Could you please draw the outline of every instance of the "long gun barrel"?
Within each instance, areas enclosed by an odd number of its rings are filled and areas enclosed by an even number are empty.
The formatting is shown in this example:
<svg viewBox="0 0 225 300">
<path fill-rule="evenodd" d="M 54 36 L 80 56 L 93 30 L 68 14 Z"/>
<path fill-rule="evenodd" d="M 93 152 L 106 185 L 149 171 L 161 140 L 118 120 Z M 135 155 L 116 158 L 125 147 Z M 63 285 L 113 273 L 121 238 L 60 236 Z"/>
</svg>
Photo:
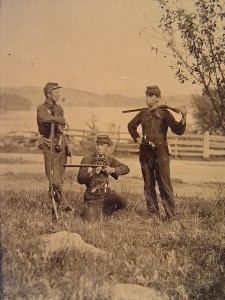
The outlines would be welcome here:
<svg viewBox="0 0 225 300">
<path fill-rule="evenodd" d="M 138 109 L 134 109 L 122 111 L 122 113 L 127 113 L 139 111 L 145 110 L 147 108 L 136 108 Z"/>
<path fill-rule="evenodd" d="M 159 105 L 160 108 L 166 108 L 171 110 L 179 114 L 181 113 L 180 109 L 178 108 L 174 108 L 167 105 Z M 127 113 L 139 111 L 146 110 L 147 108 L 147 107 L 145 108 L 140 108 L 128 110 L 122 111 L 122 113 Z"/>
<path fill-rule="evenodd" d="M 99 167 L 103 167 L 103 165 L 91 164 L 65 164 L 62 166 L 69 167 L 90 167 L 94 168 Z"/>
<path fill-rule="evenodd" d="M 54 196 L 55 194 L 53 186 L 54 168 L 54 137 L 55 125 L 52 121 L 51 126 L 51 152 L 50 169 L 50 193 L 52 202 L 52 206 L 54 214 L 54 218 L 57 223 L 59 218 L 58 215 L 56 203 Z"/>
</svg>

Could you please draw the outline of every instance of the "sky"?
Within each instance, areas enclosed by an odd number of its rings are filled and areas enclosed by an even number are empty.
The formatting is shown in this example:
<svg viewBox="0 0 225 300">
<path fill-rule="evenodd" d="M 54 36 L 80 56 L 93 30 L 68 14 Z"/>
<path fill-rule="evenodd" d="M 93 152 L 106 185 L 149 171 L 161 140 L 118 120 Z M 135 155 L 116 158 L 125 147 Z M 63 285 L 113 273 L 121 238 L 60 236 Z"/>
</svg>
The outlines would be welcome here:
<svg viewBox="0 0 225 300">
<path fill-rule="evenodd" d="M 143 96 L 147 85 L 159 85 L 163 95 L 186 94 L 193 94 L 198 88 L 190 84 L 183 85 L 178 82 L 170 68 L 171 63 L 170 59 L 164 57 L 151 50 L 151 46 L 161 47 L 161 41 L 155 32 L 146 40 L 139 32 L 150 24 L 156 28 L 160 17 L 160 10 L 157 3 L 153 0 L 9 0 L 0 0 L 0 86 L 16 87 L 25 86 L 37 86 L 42 87 L 49 81 L 58 82 L 64 87 L 87 91 L 103 95 L 109 93 L 121 94 L 125 96 Z M 182 0 L 188 5 L 193 0 Z"/>
</svg>

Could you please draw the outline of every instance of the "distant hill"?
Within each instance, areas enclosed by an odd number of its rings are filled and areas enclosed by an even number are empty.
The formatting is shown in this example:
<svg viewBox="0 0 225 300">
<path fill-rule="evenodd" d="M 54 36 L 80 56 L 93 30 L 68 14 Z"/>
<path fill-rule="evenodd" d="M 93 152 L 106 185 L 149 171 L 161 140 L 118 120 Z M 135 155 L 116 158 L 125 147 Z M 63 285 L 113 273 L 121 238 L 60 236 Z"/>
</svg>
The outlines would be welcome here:
<svg viewBox="0 0 225 300">
<path fill-rule="evenodd" d="M 128 97 L 117 94 L 107 94 L 103 96 L 93 93 L 70 88 L 63 88 L 63 95 L 65 99 L 63 106 L 68 107 L 87 106 L 91 107 L 95 106 L 108 107 L 145 107 L 145 97 Z M 43 92 L 43 88 L 39 87 L 33 87 L 20 87 L 16 88 L 10 87 L 5 87 L 0 89 L 0 94 L 6 93 L 9 94 L 18 95 L 23 98 L 29 99 L 32 106 L 36 106 L 43 102 L 44 102 L 45 97 Z M 164 97 L 162 101 L 172 106 L 178 106 L 185 105 L 189 107 L 191 106 L 192 97 L 191 95 L 183 96 L 175 95 L 177 96 Z"/>
<path fill-rule="evenodd" d="M 30 100 L 17 94 L 0 93 L 0 112 L 9 111 L 31 110 L 31 104 Z"/>
</svg>

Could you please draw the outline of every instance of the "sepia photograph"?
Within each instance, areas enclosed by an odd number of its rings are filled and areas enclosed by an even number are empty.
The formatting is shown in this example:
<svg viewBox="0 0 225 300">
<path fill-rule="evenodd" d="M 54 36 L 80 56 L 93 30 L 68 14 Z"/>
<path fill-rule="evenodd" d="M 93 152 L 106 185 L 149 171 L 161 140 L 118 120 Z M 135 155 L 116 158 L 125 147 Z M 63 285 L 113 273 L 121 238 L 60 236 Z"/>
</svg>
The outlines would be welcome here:
<svg viewBox="0 0 225 300">
<path fill-rule="evenodd" d="M 60 300 L 225 300 L 225 0 L 0 0 L 0 264 L 0 299 Z"/>
</svg>

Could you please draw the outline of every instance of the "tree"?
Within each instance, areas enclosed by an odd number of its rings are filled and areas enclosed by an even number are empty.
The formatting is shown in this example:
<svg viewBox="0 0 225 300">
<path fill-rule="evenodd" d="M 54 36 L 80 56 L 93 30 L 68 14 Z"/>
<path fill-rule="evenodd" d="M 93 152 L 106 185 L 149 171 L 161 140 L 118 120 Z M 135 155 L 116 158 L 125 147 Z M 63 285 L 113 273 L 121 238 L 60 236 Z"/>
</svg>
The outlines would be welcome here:
<svg viewBox="0 0 225 300">
<path fill-rule="evenodd" d="M 209 131 L 210 134 L 216 134 L 221 135 L 224 133 L 223 128 L 222 128 L 216 113 L 209 98 L 203 95 L 204 96 L 195 96 L 197 95 L 193 96 L 192 106 L 193 110 L 193 116 L 195 120 L 195 132 L 202 133 Z"/>
<path fill-rule="evenodd" d="M 159 4 L 162 11 L 159 28 L 161 29 L 161 36 L 174 59 L 174 64 L 170 67 L 175 71 L 175 75 L 181 84 L 191 80 L 192 83 L 201 86 L 203 94 L 210 100 L 212 108 L 221 127 L 225 134 L 225 110 L 224 106 L 225 92 L 225 36 L 223 22 L 225 15 L 224 9 L 225 3 L 221 4 L 221 0 L 194 0 L 194 11 L 189 11 L 177 5 L 182 1 L 170 0 L 156 0 Z"/>
<path fill-rule="evenodd" d="M 98 131 L 97 125 L 96 124 L 98 120 L 97 120 L 96 116 L 92 115 L 90 121 L 91 122 L 85 122 L 86 126 L 87 125 L 91 132 L 91 134 L 96 135 Z"/>
</svg>

